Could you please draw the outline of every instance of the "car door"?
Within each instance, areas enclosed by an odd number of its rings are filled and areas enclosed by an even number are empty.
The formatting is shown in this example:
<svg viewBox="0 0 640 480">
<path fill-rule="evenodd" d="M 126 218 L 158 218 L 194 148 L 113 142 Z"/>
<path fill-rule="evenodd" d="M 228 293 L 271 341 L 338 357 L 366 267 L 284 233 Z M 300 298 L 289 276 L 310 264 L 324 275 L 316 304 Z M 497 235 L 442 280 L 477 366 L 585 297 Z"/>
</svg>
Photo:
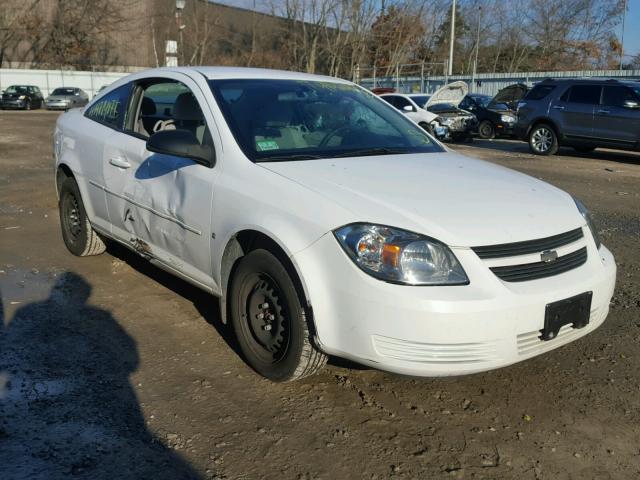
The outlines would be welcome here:
<svg viewBox="0 0 640 480">
<path fill-rule="evenodd" d="M 86 172 L 88 198 L 93 212 L 92 222 L 101 229 L 109 232 L 113 231 L 114 220 L 110 215 L 108 203 L 120 200 L 115 193 L 118 189 L 118 182 L 124 183 L 125 169 L 115 169 L 111 163 L 109 168 L 105 168 L 105 164 L 109 162 L 112 156 L 112 146 L 122 140 L 122 128 L 126 111 L 130 96 L 131 84 L 126 84 L 111 91 L 89 107 L 84 114 L 86 118 L 93 121 L 87 123 L 83 130 L 83 142 L 77 142 L 76 148 L 80 149 L 80 157 L 86 160 L 86 168 L 91 170 Z"/>
<path fill-rule="evenodd" d="M 604 86 L 601 103 L 596 109 L 594 127 L 594 136 L 599 138 L 608 143 L 617 144 L 624 147 L 633 147 L 640 139 L 640 109 L 632 106 L 634 104 L 640 106 L 640 99 L 630 87 L 619 85 L 615 86 Z"/>
<path fill-rule="evenodd" d="M 211 135 L 213 121 L 202 92 L 190 78 L 181 74 L 167 74 L 172 76 L 139 82 L 135 87 L 137 92 L 130 108 L 130 120 L 125 127 L 125 132 L 119 142 L 110 142 L 109 158 L 116 161 L 104 165 L 113 171 L 113 176 L 124 173 L 118 186 L 118 195 L 109 205 L 110 217 L 119 223 L 118 236 L 142 254 L 160 261 L 167 267 L 204 286 L 212 287 L 211 231 L 213 183 L 218 170 L 204 166 L 190 159 L 148 152 L 146 148 L 146 139 L 155 132 L 170 129 L 190 129 L 201 142 L 213 142 Z M 151 117 L 157 105 L 167 119 L 145 124 L 143 119 Z"/>
<path fill-rule="evenodd" d="M 413 121 L 417 123 L 422 120 L 421 116 L 418 113 L 418 109 L 416 105 L 412 101 L 405 97 L 401 96 L 395 96 L 395 106 L 404 114 Z M 408 106 L 412 110 L 405 110 Z"/>
<path fill-rule="evenodd" d="M 600 103 L 601 89 L 600 85 L 580 84 L 571 86 L 568 90 L 563 93 L 559 99 L 550 105 L 550 116 L 560 128 L 560 133 L 568 137 L 579 138 L 591 138 L 593 133 L 594 117 L 596 106 Z"/>
</svg>

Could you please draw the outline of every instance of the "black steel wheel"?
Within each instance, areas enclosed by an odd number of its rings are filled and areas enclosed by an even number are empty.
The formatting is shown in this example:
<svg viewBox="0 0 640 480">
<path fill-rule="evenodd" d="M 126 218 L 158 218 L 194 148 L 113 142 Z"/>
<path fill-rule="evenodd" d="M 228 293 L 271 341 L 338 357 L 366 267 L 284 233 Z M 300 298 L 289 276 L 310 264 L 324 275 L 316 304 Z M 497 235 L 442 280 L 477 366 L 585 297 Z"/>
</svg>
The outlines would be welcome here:
<svg viewBox="0 0 640 480">
<path fill-rule="evenodd" d="M 77 256 L 81 256 L 96 255 L 104 252 L 106 247 L 103 241 L 93 229 L 89 221 L 77 184 L 73 178 L 68 177 L 64 179 L 60 186 L 59 197 L 59 214 L 63 240 L 68 250 L 73 254 Z"/>
<path fill-rule="evenodd" d="M 242 353 L 249 365 L 260 374 L 274 381 L 287 381 L 294 380 L 313 374 L 326 364 L 326 356 L 313 346 L 303 302 L 289 274 L 283 264 L 268 250 L 259 249 L 251 252 L 241 259 L 234 273 L 231 283 L 229 298 L 232 324 Z"/>
</svg>

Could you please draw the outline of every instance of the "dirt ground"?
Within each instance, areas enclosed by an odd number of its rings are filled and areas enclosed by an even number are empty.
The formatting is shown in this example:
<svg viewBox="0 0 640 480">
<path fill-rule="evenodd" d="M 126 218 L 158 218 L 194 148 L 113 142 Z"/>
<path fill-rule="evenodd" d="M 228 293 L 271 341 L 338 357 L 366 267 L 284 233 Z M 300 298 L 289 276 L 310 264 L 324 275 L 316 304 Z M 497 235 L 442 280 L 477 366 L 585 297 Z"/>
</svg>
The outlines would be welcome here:
<svg viewBox="0 0 640 480">
<path fill-rule="evenodd" d="M 640 478 L 640 154 L 603 151 L 581 156 L 568 149 L 551 158 L 533 157 L 523 142 L 479 141 L 454 149 L 537 176 L 578 196 L 594 213 L 605 244 L 614 252 L 618 266 L 618 283 L 610 315 L 602 327 L 581 340 L 543 356 L 500 370 L 458 378 L 430 379 L 404 377 L 364 368 L 334 358 L 321 374 L 293 384 L 272 384 L 253 373 L 238 355 L 232 337 L 217 317 L 217 300 L 148 265 L 128 251 L 111 246 L 105 255 L 80 259 L 67 253 L 60 237 L 51 158 L 51 133 L 58 114 L 45 112 L 2 112 L 0 116 L 0 469 L 1 479 L 179 479 L 183 478 L 276 479 L 418 478 L 625 479 Z"/>
</svg>

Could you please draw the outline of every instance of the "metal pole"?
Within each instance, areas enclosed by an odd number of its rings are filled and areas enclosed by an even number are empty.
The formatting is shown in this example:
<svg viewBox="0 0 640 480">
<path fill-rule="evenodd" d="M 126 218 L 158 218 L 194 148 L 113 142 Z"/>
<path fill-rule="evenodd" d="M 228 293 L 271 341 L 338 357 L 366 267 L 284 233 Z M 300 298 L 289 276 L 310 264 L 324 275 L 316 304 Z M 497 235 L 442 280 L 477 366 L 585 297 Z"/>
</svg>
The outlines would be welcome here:
<svg viewBox="0 0 640 480">
<path fill-rule="evenodd" d="M 619 68 L 621 72 L 623 69 L 624 46 L 625 20 L 626 22 L 627 0 L 625 0 L 624 3 L 623 15 L 622 26 L 621 43 L 620 62 L 620 66 Z"/>
<path fill-rule="evenodd" d="M 476 41 L 476 45 L 475 58 L 473 67 L 472 82 L 471 88 L 473 89 L 475 85 L 475 80 L 477 68 L 478 56 L 480 43 L 480 28 L 481 24 L 482 6 L 479 7 L 478 18 L 477 32 Z"/>
<path fill-rule="evenodd" d="M 396 64 L 396 92 L 400 91 L 399 90 L 399 64 Z"/>
<path fill-rule="evenodd" d="M 424 62 L 422 62 L 421 67 L 421 75 L 420 92 L 423 93 L 424 93 Z"/>
<path fill-rule="evenodd" d="M 452 3 L 451 20 L 450 43 L 449 54 L 448 75 L 450 76 L 452 75 L 453 59 L 454 46 L 455 32 L 455 20 L 456 0 L 453 0 Z"/>
<path fill-rule="evenodd" d="M 374 63 L 373 70 L 373 88 L 376 88 L 376 67 Z"/>
</svg>

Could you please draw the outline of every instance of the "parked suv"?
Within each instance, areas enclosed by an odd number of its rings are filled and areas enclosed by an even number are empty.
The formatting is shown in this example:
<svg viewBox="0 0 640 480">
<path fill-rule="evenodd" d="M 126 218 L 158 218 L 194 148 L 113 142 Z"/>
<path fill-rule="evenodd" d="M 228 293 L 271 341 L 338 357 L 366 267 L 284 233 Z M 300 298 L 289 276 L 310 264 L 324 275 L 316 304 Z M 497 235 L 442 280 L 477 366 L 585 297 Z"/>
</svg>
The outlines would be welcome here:
<svg viewBox="0 0 640 480">
<path fill-rule="evenodd" d="M 629 81 L 585 79 L 569 79 L 565 80 L 547 79 L 534 87 L 518 105 L 518 121 L 515 128 L 516 135 L 521 139 L 528 142 L 533 153 L 540 155 L 551 155 L 557 152 L 559 145 L 571 146 L 580 152 L 589 152 L 599 147 L 632 150 L 640 150 L 640 83 Z"/>
</svg>

